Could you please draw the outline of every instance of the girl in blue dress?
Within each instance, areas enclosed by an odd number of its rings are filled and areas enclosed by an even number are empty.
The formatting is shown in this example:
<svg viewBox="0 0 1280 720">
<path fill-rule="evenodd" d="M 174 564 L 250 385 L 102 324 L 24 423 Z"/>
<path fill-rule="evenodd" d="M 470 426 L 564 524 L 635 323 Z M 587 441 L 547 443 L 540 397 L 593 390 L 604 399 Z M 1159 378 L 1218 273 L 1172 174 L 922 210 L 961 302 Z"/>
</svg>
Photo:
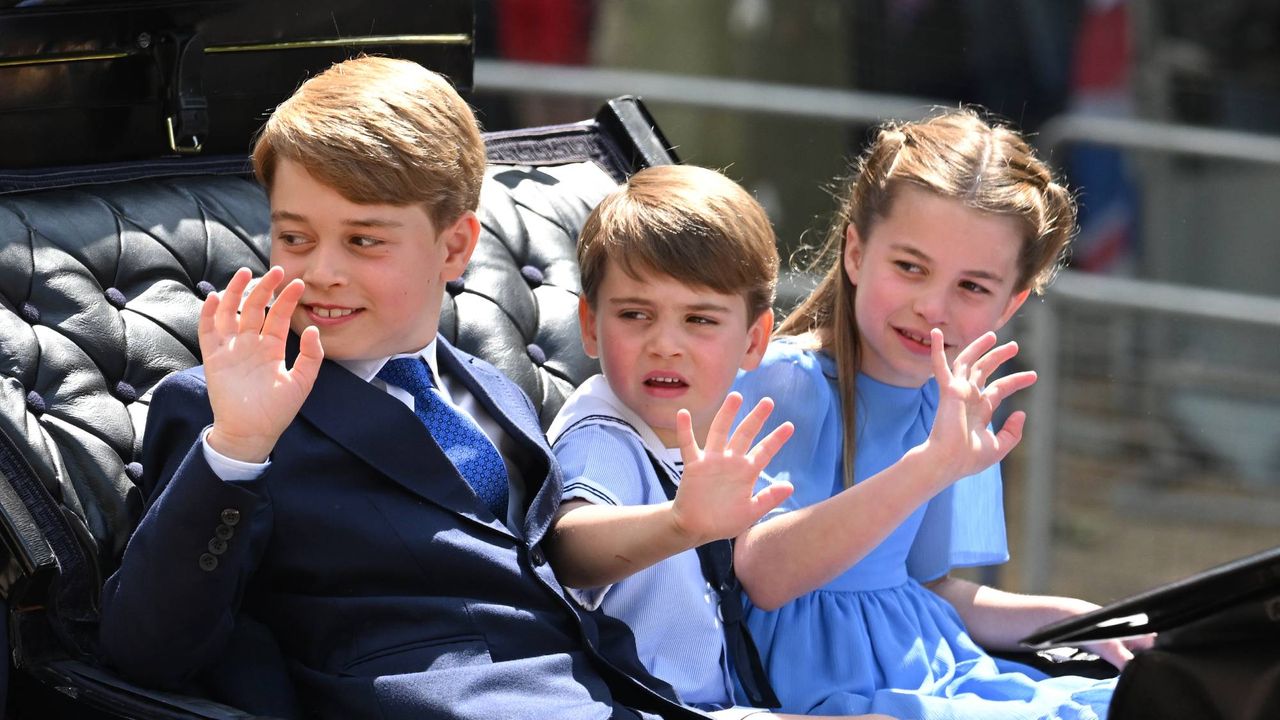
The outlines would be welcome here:
<svg viewBox="0 0 1280 720">
<path fill-rule="evenodd" d="M 785 712 L 816 714 L 884 713 L 904 719 L 973 720 L 1105 717 L 1114 682 L 1074 677 L 1050 678 L 1029 667 L 993 658 L 982 649 L 1017 649 L 1017 641 L 1040 626 L 1097 607 L 1079 599 L 1011 594 L 949 576 L 950 568 L 1007 561 L 998 462 L 1020 441 L 1025 416 L 1015 411 L 997 432 L 989 423 L 1000 401 L 1035 381 L 1028 371 L 990 381 L 993 371 L 1017 352 L 1013 342 L 996 348 L 995 335 L 1033 291 L 1040 293 L 1058 268 L 1075 226 L 1074 200 L 1014 131 L 989 123 L 968 109 L 917 122 L 884 127 L 856 165 L 827 245 L 832 264 L 816 291 L 784 321 L 759 368 L 740 377 L 737 386 L 749 408 L 764 396 L 774 398 L 776 422 L 793 420 L 796 432 L 766 471 L 794 483 L 793 510 L 766 521 L 761 530 L 777 523 L 777 534 L 807 533 L 811 541 L 785 563 L 770 561 L 768 575 L 738 566 L 748 596 L 748 622 Z M 1129 647 L 1113 640 L 1090 648 L 1119 667 L 1131 656 Z M 738 547 L 736 558 L 752 557 L 751 547 Z M 931 498 L 920 504 L 921 487 L 932 487 Z"/>
</svg>

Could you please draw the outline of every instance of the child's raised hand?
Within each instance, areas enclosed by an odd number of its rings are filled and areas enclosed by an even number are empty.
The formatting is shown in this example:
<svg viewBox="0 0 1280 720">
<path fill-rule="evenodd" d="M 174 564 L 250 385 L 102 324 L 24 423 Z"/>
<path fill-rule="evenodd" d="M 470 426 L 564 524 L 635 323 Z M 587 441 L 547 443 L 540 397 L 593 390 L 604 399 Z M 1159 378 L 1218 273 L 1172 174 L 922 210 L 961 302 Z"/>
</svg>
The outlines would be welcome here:
<svg viewBox="0 0 1280 720">
<path fill-rule="evenodd" d="M 990 426 L 995 410 L 1006 397 L 1035 383 L 1037 375 L 1032 371 L 1017 372 L 987 384 L 988 379 L 997 368 L 1018 353 L 1017 343 L 1011 342 L 996 347 L 995 332 L 985 333 L 960 352 L 951 364 L 946 361 L 943 332 L 936 328 L 931 331 L 932 354 L 935 376 L 939 386 L 939 403 L 934 425 L 926 444 L 954 474 L 953 481 L 980 471 L 1002 460 L 1021 440 L 1025 417 L 1022 411 L 1012 413 L 997 433 Z"/>
<path fill-rule="evenodd" d="M 777 482 L 753 495 L 754 487 L 761 473 L 792 434 L 794 429 L 790 422 L 785 422 L 752 447 L 753 442 L 773 408 L 773 402 L 767 398 L 758 403 L 730 436 L 732 421 L 742 403 L 742 396 L 734 391 L 728 395 L 712 422 L 707 434 L 705 447 L 699 448 L 693 432 L 691 414 L 685 409 L 677 413 L 677 432 L 684 468 L 673 506 L 676 527 L 697 545 L 715 540 L 736 537 L 790 496 L 794 488 L 787 482 Z"/>
<path fill-rule="evenodd" d="M 299 354 L 291 369 L 285 367 L 285 345 L 292 314 L 305 288 L 297 278 L 284 287 L 268 311 L 266 306 L 285 276 L 281 267 L 272 267 L 246 297 L 242 297 L 252 275 L 245 267 L 237 271 L 222 293 L 210 293 L 204 303 L 199 320 L 198 335 L 214 422 L 207 439 L 212 448 L 227 457 L 248 462 L 264 462 L 282 433 L 296 415 L 314 383 L 324 354 L 316 327 L 309 327 L 302 333 Z"/>
</svg>

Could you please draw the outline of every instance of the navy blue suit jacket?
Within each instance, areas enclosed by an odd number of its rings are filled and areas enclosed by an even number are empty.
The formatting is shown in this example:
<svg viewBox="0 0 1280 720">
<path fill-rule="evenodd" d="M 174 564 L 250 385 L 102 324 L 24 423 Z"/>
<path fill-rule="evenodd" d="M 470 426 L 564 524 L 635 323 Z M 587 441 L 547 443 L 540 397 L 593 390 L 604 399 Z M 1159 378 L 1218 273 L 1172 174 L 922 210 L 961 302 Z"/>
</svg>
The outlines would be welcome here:
<svg viewBox="0 0 1280 720">
<path fill-rule="evenodd" d="M 157 387 L 149 412 L 143 456 L 147 508 L 118 569 L 104 588 L 100 639 L 106 659 L 125 675 L 152 685 L 179 687 L 222 663 L 248 667 L 265 659 L 255 650 L 229 662 L 226 655 L 245 639 L 244 626 L 269 628 L 307 714 L 346 718 L 580 718 L 637 717 L 636 708 L 666 717 L 697 716 L 649 689 L 670 690 L 644 673 L 633 651 L 599 653 L 600 626 L 568 602 L 540 546 L 558 507 L 563 481 L 527 396 L 496 369 L 439 341 L 441 371 L 461 380 L 518 445 L 527 494 L 522 523 L 514 532 L 487 511 L 407 406 L 330 361 L 323 363 L 314 388 L 273 451 L 269 471 L 251 482 L 222 482 L 206 463 L 198 436 L 213 419 L 201 370 L 173 374 Z M 288 707 L 269 697 L 266 707 Z"/>
</svg>

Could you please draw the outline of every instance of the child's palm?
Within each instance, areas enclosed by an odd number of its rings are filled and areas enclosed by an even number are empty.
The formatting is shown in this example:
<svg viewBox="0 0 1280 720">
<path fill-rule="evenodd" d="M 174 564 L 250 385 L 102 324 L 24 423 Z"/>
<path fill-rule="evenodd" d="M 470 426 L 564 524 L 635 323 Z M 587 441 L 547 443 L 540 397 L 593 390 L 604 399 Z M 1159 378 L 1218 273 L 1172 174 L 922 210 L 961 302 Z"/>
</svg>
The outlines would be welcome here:
<svg viewBox="0 0 1280 720">
<path fill-rule="evenodd" d="M 299 280 L 285 286 L 268 312 L 265 306 L 284 276 L 280 268 L 272 268 L 241 303 L 240 299 L 251 276 L 247 270 L 238 271 L 222 294 L 211 294 L 202 309 L 199 326 L 199 339 L 214 418 L 214 436 L 209 440 L 216 450 L 236 459 L 263 460 L 300 408 L 315 381 L 323 354 L 317 330 L 310 328 L 302 335 L 299 354 L 291 370 L 285 367 L 285 344 L 291 315 L 304 288 Z"/>
<path fill-rule="evenodd" d="M 932 334 L 934 368 L 939 387 L 939 403 L 929 443 L 936 446 L 953 469 L 962 477 L 978 472 L 1001 460 L 1020 442 L 1026 414 L 1020 411 L 1012 413 L 998 432 L 991 428 L 992 417 L 1002 401 L 1012 394 L 1033 384 L 1037 377 L 1031 371 L 1015 373 L 988 384 L 987 380 L 997 368 L 1017 354 L 1017 344 L 1011 342 L 996 348 L 994 332 L 984 334 L 959 353 L 954 362 L 948 364 L 943 349 L 943 333 L 935 329 Z"/>
<path fill-rule="evenodd" d="M 730 393 L 709 428 L 705 448 L 699 448 L 693 435 L 691 415 L 682 409 L 676 419 L 684 468 L 674 505 L 676 521 L 681 530 L 698 544 L 737 536 L 790 496 L 793 489 L 789 483 L 777 482 L 753 495 L 754 487 L 761 473 L 793 432 L 791 424 L 785 422 L 753 447 L 752 443 L 772 409 L 772 401 L 765 399 L 756 405 L 730 437 L 728 429 L 743 400 L 737 393 Z"/>
</svg>

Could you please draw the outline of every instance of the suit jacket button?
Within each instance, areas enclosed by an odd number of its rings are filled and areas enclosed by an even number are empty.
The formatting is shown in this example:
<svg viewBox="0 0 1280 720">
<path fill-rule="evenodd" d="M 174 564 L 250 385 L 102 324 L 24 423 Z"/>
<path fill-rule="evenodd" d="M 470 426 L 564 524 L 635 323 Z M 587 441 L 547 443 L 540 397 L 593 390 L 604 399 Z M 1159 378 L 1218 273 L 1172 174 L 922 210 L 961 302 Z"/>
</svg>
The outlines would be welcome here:
<svg viewBox="0 0 1280 720">
<path fill-rule="evenodd" d="M 203 571 L 210 572 L 217 568 L 218 560 L 213 554 L 205 553 L 199 557 L 199 566 Z"/>
<path fill-rule="evenodd" d="M 230 525 L 220 524 L 215 529 L 215 534 L 216 538 L 225 541 L 230 539 L 234 534 L 234 530 Z"/>
<path fill-rule="evenodd" d="M 228 526 L 234 526 L 239 522 L 240 516 L 240 512 L 235 509 L 229 508 L 222 511 L 220 517 L 221 521 Z"/>
<path fill-rule="evenodd" d="M 214 555 L 220 555 L 225 553 L 228 547 L 227 542 L 224 540 L 215 537 L 210 540 L 208 544 L 208 551 Z"/>
<path fill-rule="evenodd" d="M 545 555 L 540 547 L 533 547 L 530 552 L 530 557 L 532 564 L 536 567 L 542 566 L 546 561 Z"/>
</svg>

